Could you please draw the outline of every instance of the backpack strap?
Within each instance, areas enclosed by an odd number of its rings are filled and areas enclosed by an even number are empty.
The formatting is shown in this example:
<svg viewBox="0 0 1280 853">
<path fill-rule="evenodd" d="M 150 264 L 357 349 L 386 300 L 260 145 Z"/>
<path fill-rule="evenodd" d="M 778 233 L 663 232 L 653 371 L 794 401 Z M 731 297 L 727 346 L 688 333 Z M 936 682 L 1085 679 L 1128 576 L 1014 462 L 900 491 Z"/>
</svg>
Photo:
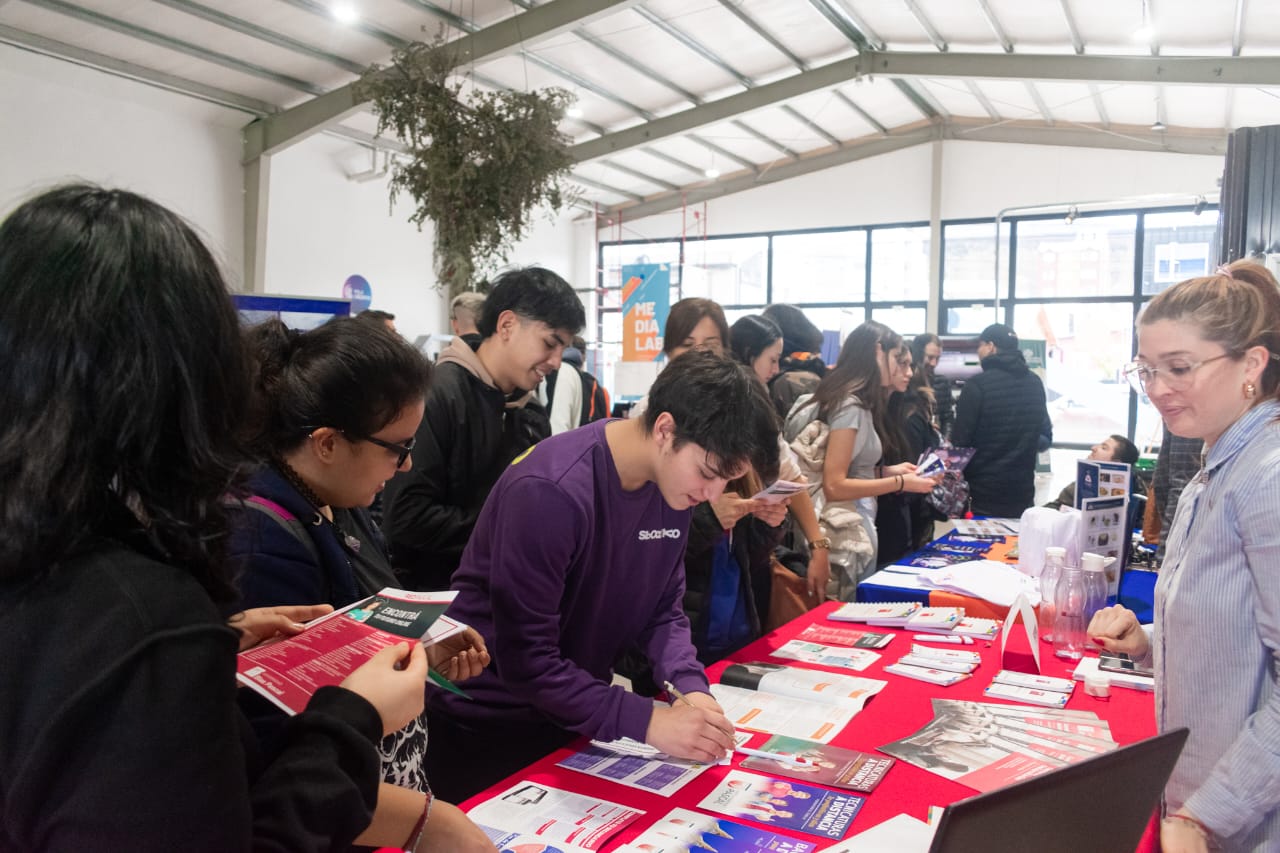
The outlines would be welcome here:
<svg viewBox="0 0 1280 853">
<path fill-rule="evenodd" d="M 317 566 L 323 565 L 318 549 L 301 521 L 283 506 L 262 496 L 250 495 L 242 501 L 232 501 L 230 505 L 247 507 L 263 514 L 270 518 L 289 533 L 302 544 Z"/>
</svg>

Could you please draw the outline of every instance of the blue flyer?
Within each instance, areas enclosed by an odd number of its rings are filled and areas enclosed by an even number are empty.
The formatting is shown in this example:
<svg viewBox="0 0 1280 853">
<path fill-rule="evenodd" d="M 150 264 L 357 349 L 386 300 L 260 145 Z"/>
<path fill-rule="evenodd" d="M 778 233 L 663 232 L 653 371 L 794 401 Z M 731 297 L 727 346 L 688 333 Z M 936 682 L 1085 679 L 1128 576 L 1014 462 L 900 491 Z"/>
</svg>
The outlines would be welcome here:
<svg viewBox="0 0 1280 853">
<path fill-rule="evenodd" d="M 864 798 L 845 792 L 838 792 L 781 778 L 732 770 L 698 806 L 703 809 L 784 829 L 796 831 L 829 839 L 842 839 L 862 806 Z"/>
</svg>

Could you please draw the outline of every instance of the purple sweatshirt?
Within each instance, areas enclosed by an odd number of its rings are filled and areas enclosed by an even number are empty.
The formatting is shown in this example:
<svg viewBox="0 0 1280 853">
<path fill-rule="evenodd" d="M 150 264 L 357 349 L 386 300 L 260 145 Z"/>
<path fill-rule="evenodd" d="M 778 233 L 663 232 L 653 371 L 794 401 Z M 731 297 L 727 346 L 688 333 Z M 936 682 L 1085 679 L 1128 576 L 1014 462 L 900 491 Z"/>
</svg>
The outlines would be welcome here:
<svg viewBox="0 0 1280 853">
<path fill-rule="evenodd" d="M 462 685 L 473 702 L 436 689 L 428 692 L 433 708 L 466 721 L 469 726 L 548 719 L 565 729 L 607 740 L 625 736 L 644 741 L 652 711 L 652 701 L 610 685 L 614 662 L 633 645 L 649 654 L 657 681 L 670 680 L 683 692 L 708 691 L 708 680 L 696 657 L 682 603 L 685 585 L 683 562 L 690 512 L 670 509 L 653 482 L 633 492 L 624 491 L 605 437 L 605 420 L 541 441 L 503 473 L 487 499 L 452 583 L 459 594 L 447 614 L 476 628 L 484 637 L 494 662 L 480 676 Z"/>
</svg>

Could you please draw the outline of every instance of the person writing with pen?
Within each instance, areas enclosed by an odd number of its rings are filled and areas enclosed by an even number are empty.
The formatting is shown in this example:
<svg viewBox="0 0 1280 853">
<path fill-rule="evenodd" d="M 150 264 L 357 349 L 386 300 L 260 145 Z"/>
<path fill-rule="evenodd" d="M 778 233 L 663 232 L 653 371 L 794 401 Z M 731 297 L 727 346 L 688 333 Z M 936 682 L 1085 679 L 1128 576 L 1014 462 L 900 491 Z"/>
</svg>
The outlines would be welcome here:
<svg viewBox="0 0 1280 853">
<path fill-rule="evenodd" d="M 707 677 L 696 656 L 682 602 L 684 587 L 683 559 L 692 506 L 714 499 L 750 465 L 770 481 L 778 468 L 777 420 L 763 386 L 742 366 L 718 353 L 694 350 L 673 360 L 654 382 L 643 418 L 601 421 L 545 440 L 512 463 L 491 492 L 453 580 L 458 595 L 447 614 L 479 630 L 492 657 L 492 665 L 467 685 L 470 700 L 434 690 L 427 703 L 432 740 L 427 754 L 428 776 L 442 781 L 436 792 L 447 799 L 464 800 L 580 735 L 605 740 L 629 737 L 681 758 L 712 762 L 733 750 L 733 726 L 710 694 Z M 633 646 L 644 652 L 653 664 L 655 681 L 670 681 L 689 701 L 663 706 L 611 684 L 615 662 Z"/>
</svg>

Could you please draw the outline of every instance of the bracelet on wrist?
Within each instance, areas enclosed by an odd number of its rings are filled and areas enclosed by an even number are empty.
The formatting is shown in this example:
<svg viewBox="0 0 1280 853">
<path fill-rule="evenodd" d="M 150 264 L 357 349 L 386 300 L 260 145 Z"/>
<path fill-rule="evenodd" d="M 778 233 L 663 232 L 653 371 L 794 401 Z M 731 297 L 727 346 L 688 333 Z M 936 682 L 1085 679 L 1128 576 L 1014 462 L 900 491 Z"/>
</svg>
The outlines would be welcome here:
<svg viewBox="0 0 1280 853">
<path fill-rule="evenodd" d="M 430 813 L 434 800 L 434 796 L 429 788 L 425 793 L 425 799 L 423 809 L 402 849 L 406 853 L 415 853 L 423 838 Z"/>
<path fill-rule="evenodd" d="M 897 474 L 898 482 L 898 486 L 896 492 L 900 494 L 904 491 L 905 485 L 905 479 L 903 474 Z"/>
<path fill-rule="evenodd" d="M 1216 839 L 1212 831 L 1199 820 L 1189 815 L 1176 813 L 1170 813 L 1164 817 L 1164 821 L 1179 821 L 1189 824 L 1206 842 L 1211 849 L 1216 849 L 1217 844 Z"/>
</svg>

